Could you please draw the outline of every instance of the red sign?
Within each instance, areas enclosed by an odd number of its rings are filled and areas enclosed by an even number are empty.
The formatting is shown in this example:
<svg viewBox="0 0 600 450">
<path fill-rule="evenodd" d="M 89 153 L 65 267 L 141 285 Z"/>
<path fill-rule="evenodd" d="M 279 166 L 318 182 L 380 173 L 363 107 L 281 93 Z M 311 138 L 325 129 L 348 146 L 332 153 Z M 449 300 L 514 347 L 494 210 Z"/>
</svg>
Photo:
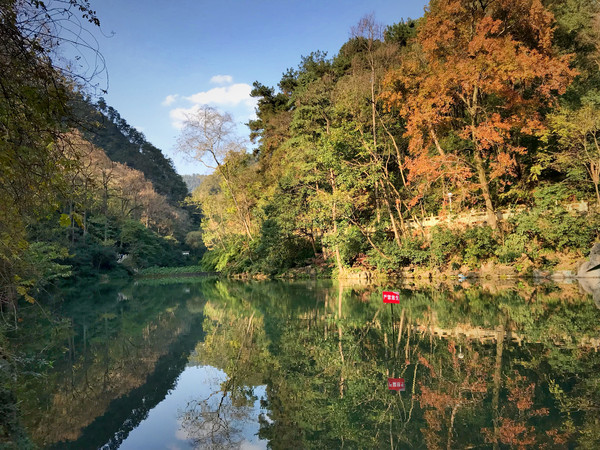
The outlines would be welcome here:
<svg viewBox="0 0 600 450">
<path fill-rule="evenodd" d="M 388 389 L 390 390 L 394 390 L 402 392 L 406 391 L 405 390 L 405 382 L 403 378 L 388 378 Z"/>
<path fill-rule="evenodd" d="M 387 303 L 398 304 L 400 303 L 399 294 L 399 292 L 388 291 L 384 291 L 383 294 L 383 303 Z"/>
</svg>

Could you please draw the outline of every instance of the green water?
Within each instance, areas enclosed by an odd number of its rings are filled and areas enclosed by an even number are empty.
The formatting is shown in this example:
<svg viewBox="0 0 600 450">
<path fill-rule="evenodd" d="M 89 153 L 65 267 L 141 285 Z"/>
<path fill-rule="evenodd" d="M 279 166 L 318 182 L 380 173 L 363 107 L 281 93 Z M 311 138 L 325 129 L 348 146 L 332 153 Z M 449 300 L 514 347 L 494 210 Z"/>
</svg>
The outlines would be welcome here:
<svg viewBox="0 0 600 450">
<path fill-rule="evenodd" d="M 35 308 L 23 311 L 20 331 L 11 337 L 19 361 L 15 393 L 24 431 L 34 445 L 44 448 L 184 449 L 189 448 L 518 448 L 600 447 L 600 309 L 576 286 L 435 286 L 400 290 L 401 303 L 393 308 L 382 303 L 381 290 L 396 286 L 343 286 L 330 282 L 240 282 L 184 279 L 174 284 L 164 280 L 144 280 L 129 284 L 101 284 L 55 293 L 52 305 L 42 312 Z M 388 378 L 405 378 L 405 392 L 388 390 Z"/>
</svg>

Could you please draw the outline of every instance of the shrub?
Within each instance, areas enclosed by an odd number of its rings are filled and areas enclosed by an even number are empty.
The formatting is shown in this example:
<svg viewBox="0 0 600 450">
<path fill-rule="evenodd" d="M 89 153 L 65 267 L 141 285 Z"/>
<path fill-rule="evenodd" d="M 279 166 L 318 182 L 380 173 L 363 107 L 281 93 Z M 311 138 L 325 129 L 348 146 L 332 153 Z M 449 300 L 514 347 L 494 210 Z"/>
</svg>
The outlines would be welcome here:
<svg viewBox="0 0 600 450">
<path fill-rule="evenodd" d="M 524 253 L 529 255 L 527 247 L 529 241 L 526 235 L 519 234 L 511 234 L 505 239 L 504 244 L 497 249 L 495 253 L 501 263 L 510 263 L 515 261 L 521 257 Z"/>
<path fill-rule="evenodd" d="M 113 270 L 117 267 L 117 255 L 113 246 L 105 246 L 96 241 L 92 237 L 78 242 L 75 246 L 70 249 L 71 257 L 67 260 L 73 267 L 74 272 L 79 276 L 95 276 L 102 272 Z"/>
<path fill-rule="evenodd" d="M 460 233 L 449 229 L 446 227 L 437 226 L 432 229 L 431 235 L 430 254 L 430 260 L 433 265 L 442 265 L 448 262 L 453 255 L 460 253 L 464 245 L 463 239 Z"/>
<path fill-rule="evenodd" d="M 468 228 L 463 235 L 465 245 L 463 253 L 463 257 L 466 263 L 471 267 L 475 267 L 479 265 L 480 261 L 485 260 L 493 256 L 496 248 L 497 248 L 497 242 L 494 237 L 494 233 L 491 227 L 487 226 L 482 226 L 480 227 L 476 227 Z"/>
<path fill-rule="evenodd" d="M 341 258 L 344 264 L 350 266 L 354 263 L 358 255 L 364 253 L 367 249 L 368 244 L 365 238 L 356 226 L 348 226 L 345 231 L 339 244 Z"/>
<path fill-rule="evenodd" d="M 174 266 L 181 265 L 185 262 L 181 253 L 181 249 L 172 242 L 159 236 L 151 230 L 144 227 L 140 222 L 129 220 L 123 223 L 120 235 L 121 246 L 120 251 L 129 255 L 129 257 L 126 261 L 135 268 L 145 268 L 153 266 Z"/>
</svg>

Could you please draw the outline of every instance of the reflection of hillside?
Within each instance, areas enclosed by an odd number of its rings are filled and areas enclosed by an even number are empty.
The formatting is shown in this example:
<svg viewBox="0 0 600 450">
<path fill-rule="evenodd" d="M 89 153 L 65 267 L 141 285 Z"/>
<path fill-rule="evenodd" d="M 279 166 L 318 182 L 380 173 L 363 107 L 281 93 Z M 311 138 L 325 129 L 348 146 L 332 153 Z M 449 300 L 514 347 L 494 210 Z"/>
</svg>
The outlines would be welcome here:
<svg viewBox="0 0 600 450">
<path fill-rule="evenodd" d="M 138 294 L 139 300 L 132 299 L 132 294 L 124 301 L 125 294 L 116 295 L 118 309 L 116 313 L 110 312 L 97 315 L 90 325 L 79 325 L 78 319 L 90 324 L 90 318 L 81 314 L 75 316 L 63 359 L 46 376 L 45 383 L 21 396 L 24 400 L 21 406 L 26 424 L 35 443 L 46 446 L 55 443 L 73 441 L 81 437 L 83 430 L 108 411 L 115 400 L 126 396 L 146 383 L 149 376 L 156 370 L 158 362 L 167 355 L 171 347 L 190 331 L 190 324 L 193 318 L 184 305 L 158 299 L 153 296 L 143 297 Z M 52 392 L 51 396 L 45 396 L 38 392 Z M 177 355 L 185 360 L 186 355 Z"/>
<path fill-rule="evenodd" d="M 94 448 L 117 449 L 133 429 L 137 427 L 148 415 L 149 411 L 159 404 L 174 387 L 178 377 L 187 364 L 187 357 L 198 340 L 202 338 L 202 316 L 192 319 L 189 325 L 163 353 L 141 384 L 124 395 L 111 401 L 106 410 L 82 430 L 78 439 L 74 441 L 56 443 L 54 447 L 58 449 L 79 448 Z"/>
<path fill-rule="evenodd" d="M 24 409 L 38 442 L 61 448 L 116 448 L 166 395 L 186 364 L 219 366 L 225 373 L 209 398 L 196 398 L 179 409 L 187 437 L 201 446 L 239 442 L 235 430 L 247 417 L 243 413 L 258 402 L 255 386 L 266 386 L 260 400 L 260 439 L 268 439 L 271 448 L 369 448 L 422 446 L 487 448 L 529 442 L 531 447 L 565 448 L 597 439 L 598 381 L 598 312 L 590 298 L 578 295 L 573 289 L 530 285 L 507 287 L 460 286 L 399 289 L 401 302 L 393 311 L 381 301 L 382 287 L 337 285 L 329 283 L 245 283 L 216 280 L 201 285 L 155 286 L 125 292 L 101 311 L 72 313 L 76 334 L 63 341 L 70 351 L 46 380 L 53 397 L 42 398 L 42 409 L 38 411 L 37 390 L 24 399 Z M 387 387 L 387 377 L 404 377 L 407 392 L 391 394 Z"/>
<path fill-rule="evenodd" d="M 27 425 L 37 443 L 45 445 L 55 442 L 75 440 L 80 436 L 82 428 L 88 425 L 97 417 L 103 414 L 114 399 L 121 397 L 144 383 L 148 374 L 152 372 L 157 360 L 166 353 L 168 346 L 183 330 L 169 313 L 159 316 L 156 321 L 149 324 L 147 333 L 139 338 L 117 338 L 100 344 L 92 344 L 85 354 L 72 361 L 71 367 L 65 366 L 59 371 L 52 374 L 48 381 L 48 385 L 54 385 L 52 397 L 40 415 L 26 414 Z"/>
</svg>

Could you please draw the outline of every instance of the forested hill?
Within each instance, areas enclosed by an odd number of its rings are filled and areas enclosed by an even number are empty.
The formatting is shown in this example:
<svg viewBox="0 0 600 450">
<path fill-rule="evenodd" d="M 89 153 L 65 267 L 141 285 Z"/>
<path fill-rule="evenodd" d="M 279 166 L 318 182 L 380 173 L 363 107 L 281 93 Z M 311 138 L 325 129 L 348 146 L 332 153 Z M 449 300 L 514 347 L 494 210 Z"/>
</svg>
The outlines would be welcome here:
<svg viewBox="0 0 600 450">
<path fill-rule="evenodd" d="M 255 145 L 252 155 L 232 147 L 219 161 L 220 167 L 191 195 L 203 211 L 202 233 L 208 250 L 204 260 L 220 271 L 276 273 L 305 266 L 334 267 L 338 274 L 370 270 L 392 271 L 411 266 L 430 266 L 451 270 L 471 271 L 485 262 L 516 265 L 520 271 L 562 268 L 571 270 L 600 236 L 600 2 L 596 0 L 494 0 L 476 3 L 469 0 L 431 0 L 421 19 L 404 21 L 386 27 L 367 15 L 352 29 L 351 37 L 332 58 L 319 50 L 301 58 L 299 66 L 284 73 L 276 88 L 255 82 L 251 94 L 257 101 L 256 119 L 249 122 L 250 138 Z M 214 111 L 202 110 L 183 132 L 209 140 L 200 124 L 228 123 L 227 114 L 216 120 Z M 585 215 L 569 214 L 569 203 L 582 201 L 591 206 Z M 423 226 L 427 218 L 439 217 L 438 226 Z M 472 217 L 468 225 L 461 225 L 457 217 Z M 502 211 L 521 211 L 508 220 Z"/>
<path fill-rule="evenodd" d="M 166 196 L 169 201 L 174 205 L 182 201 L 188 193 L 187 187 L 181 176 L 175 171 L 172 161 L 163 155 L 162 151 L 146 140 L 145 135 L 127 123 L 117 110 L 110 106 L 101 98 L 96 105 L 82 100 L 77 110 L 81 118 L 80 128 L 85 138 L 98 147 L 102 148 L 110 159 L 116 162 L 122 163 L 143 173 L 147 179 L 151 182 L 158 193 Z"/>
</svg>

